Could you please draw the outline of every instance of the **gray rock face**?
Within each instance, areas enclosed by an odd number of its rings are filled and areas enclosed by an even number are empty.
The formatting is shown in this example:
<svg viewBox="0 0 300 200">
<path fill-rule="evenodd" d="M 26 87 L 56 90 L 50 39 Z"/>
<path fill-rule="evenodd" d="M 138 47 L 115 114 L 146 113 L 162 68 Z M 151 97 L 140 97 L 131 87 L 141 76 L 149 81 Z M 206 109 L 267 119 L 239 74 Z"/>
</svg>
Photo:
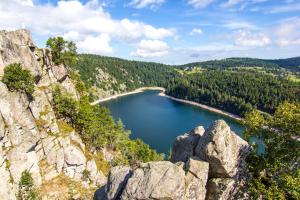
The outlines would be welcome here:
<svg viewBox="0 0 300 200">
<path fill-rule="evenodd" d="M 10 64 L 15 63 L 20 63 L 26 68 L 31 71 L 32 75 L 37 75 L 41 73 L 40 67 L 36 61 L 36 57 L 33 53 L 35 46 L 32 41 L 31 37 L 28 31 L 26 30 L 20 30 L 16 31 L 0 31 L 0 49 L 1 53 L 0 60 L 0 76 L 4 75 L 3 74 L 4 67 Z"/>
<path fill-rule="evenodd" d="M 195 151 L 195 155 L 201 159 L 209 162 L 210 166 L 210 177 L 232 177 L 236 176 L 239 170 L 239 165 L 241 164 L 241 160 L 249 150 L 249 146 L 247 142 L 242 139 L 233 132 L 231 131 L 229 126 L 223 120 L 219 120 L 214 122 L 212 126 L 206 131 L 199 141 Z"/>
<path fill-rule="evenodd" d="M 143 165 L 139 168 L 134 171 L 132 176 L 128 180 L 126 186 L 123 191 L 121 198 L 122 200 L 145 199 L 174 199 L 179 200 L 184 198 L 185 184 L 184 186 L 185 173 L 182 167 L 171 163 L 167 161 L 162 161 L 160 162 L 151 162 Z"/>
<path fill-rule="evenodd" d="M 121 193 L 125 186 L 129 178 L 132 174 L 132 171 L 130 167 L 126 166 L 124 167 L 115 167 L 111 169 L 106 187 L 106 198 L 109 200 L 114 200 L 120 197 L 121 195 Z"/>
<path fill-rule="evenodd" d="M 39 49 L 33 44 L 29 32 L 25 30 L 19 30 L 10 32 L 4 31 L 0 31 L 0 80 L 4 69 L 8 65 L 14 63 L 20 63 L 22 67 L 27 69 L 35 76 L 39 79 L 36 84 L 32 100 L 30 102 L 25 94 L 18 92 L 12 92 L 8 90 L 5 84 L 0 81 L 0 175 L 1 179 L 0 193 L 1 199 L 16 199 L 19 181 L 23 171 L 28 170 L 32 175 L 34 182 L 37 187 L 46 182 L 48 183 L 53 179 L 62 174 L 73 180 L 83 183 L 87 188 L 102 185 L 106 182 L 106 177 L 97 168 L 95 160 L 87 160 L 84 153 L 86 150 L 84 145 L 78 134 L 73 131 L 62 136 L 51 104 L 52 100 L 52 84 L 59 84 L 63 89 L 68 91 L 75 97 L 77 97 L 75 87 L 71 80 L 67 75 L 67 69 L 63 66 L 57 66 L 52 63 L 49 51 L 45 50 Z M 90 172 L 90 181 L 83 182 L 82 178 L 84 169 Z"/>
<path fill-rule="evenodd" d="M 185 194 L 186 199 L 188 199 L 193 200 L 191 199 L 200 200 L 204 200 L 206 196 L 206 183 L 208 179 L 208 175 L 209 165 L 208 163 L 200 160 L 199 158 L 195 157 L 190 157 L 186 164 L 185 169 L 186 167 L 186 177 L 185 181 L 186 189 L 186 196 Z"/>
<path fill-rule="evenodd" d="M 182 200 L 205 200 L 206 189 L 205 188 L 207 180 L 209 167 L 208 163 L 198 160 L 198 158 L 191 158 L 185 170 L 184 164 L 179 162 L 175 164 L 168 161 L 152 162 L 141 164 L 136 170 L 132 170 L 128 167 L 117 167 L 113 168 L 109 176 L 108 182 L 105 189 L 103 189 L 97 193 L 96 199 L 101 200 L 113 200 L 117 199 L 126 200 L 137 200 L 141 199 L 150 200 L 159 199 Z"/>
<path fill-rule="evenodd" d="M 235 181 L 236 180 L 229 178 L 213 178 L 208 181 L 207 186 L 208 190 L 207 191 L 207 195 L 206 199 L 209 200 L 217 200 L 215 199 L 222 200 L 226 200 L 231 198 L 231 195 L 234 189 Z"/>
<path fill-rule="evenodd" d="M 201 125 L 190 132 L 183 135 L 177 137 L 173 145 L 171 159 L 172 162 L 178 162 L 180 161 L 185 162 L 189 159 L 188 158 L 194 155 L 194 151 L 197 145 L 200 138 L 204 133 L 205 131 L 203 127 Z"/>
</svg>

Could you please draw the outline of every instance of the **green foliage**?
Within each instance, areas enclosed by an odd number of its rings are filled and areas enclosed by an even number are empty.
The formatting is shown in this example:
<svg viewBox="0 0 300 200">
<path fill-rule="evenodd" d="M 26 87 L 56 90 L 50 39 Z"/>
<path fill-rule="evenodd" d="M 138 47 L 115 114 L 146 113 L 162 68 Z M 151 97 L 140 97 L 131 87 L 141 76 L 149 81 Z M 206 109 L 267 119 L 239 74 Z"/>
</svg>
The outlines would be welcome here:
<svg viewBox="0 0 300 200">
<path fill-rule="evenodd" d="M 194 101 L 221 109 L 242 116 L 253 108 L 258 108 L 258 109 L 266 112 L 273 113 L 275 109 L 278 105 L 286 100 L 298 102 L 300 101 L 300 95 L 299 84 L 294 83 L 277 77 L 255 73 L 246 73 L 234 71 L 220 70 L 208 70 L 202 73 L 194 74 L 185 76 L 179 80 L 177 80 L 175 84 L 167 90 L 167 94 L 175 97 Z"/>
<path fill-rule="evenodd" d="M 265 152 L 262 154 L 256 154 L 258 148 L 254 145 L 253 147 L 256 151 L 254 151 L 248 156 L 247 160 L 249 171 L 251 176 L 250 185 L 250 190 L 254 198 L 261 196 L 265 199 L 300 199 L 300 171 L 299 167 L 300 147 L 300 143 L 299 139 L 300 135 L 300 103 L 294 103 L 294 104 L 285 102 L 278 107 L 273 117 L 268 117 L 264 116 L 259 112 L 254 110 L 247 114 L 246 115 L 246 134 L 249 141 L 250 141 L 249 137 L 256 137 L 263 141 L 265 148 Z"/>
<path fill-rule="evenodd" d="M 83 169 L 82 176 L 82 180 L 85 181 L 90 181 L 90 177 L 91 173 L 89 170 L 85 169 L 84 171 Z"/>
<path fill-rule="evenodd" d="M 22 69 L 21 65 L 19 64 L 11 64 L 4 68 L 4 74 L 2 80 L 2 82 L 6 84 L 10 91 L 19 91 L 24 92 L 29 95 L 31 95 L 34 91 L 34 78 L 31 74 L 29 70 L 25 69 Z"/>
<path fill-rule="evenodd" d="M 64 119 L 66 121 L 78 132 L 86 145 L 91 148 L 98 150 L 103 147 L 107 147 L 116 151 L 120 151 L 122 156 L 117 159 L 119 159 L 118 163 L 132 163 L 140 161 L 145 162 L 152 160 L 158 160 L 163 158 L 155 151 L 150 149 L 150 147 L 140 140 L 132 141 L 129 137 L 129 132 L 125 130 L 121 120 L 115 122 L 111 116 L 109 110 L 99 105 L 91 106 L 87 96 L 83 96 L 79 101 L 74 100 L 69 94 L 63 93 L 57 86 L 53 93 L 54 108 L 57 116 Z"/>
<path fill-rule="evenodd" d="M 98 55 L 83 54 L 79 56 L 79 61 L 74 65 L 74 69 L 78 70 L 80 74 L 83 81 L 89 86 L 95 85 L 100 88 L 105 89 L 110 89 L 116 91 L 121 90 L 120 84 L 126 85 L 126 90 L 132 90 L 144 86 L 167 86 L 169 82 L 171 82 L 179 75 L 174 68 L 170 66 L 156 63 L 148 62 L 130 61 L 118 58 L 98 56 Z M 99 69 L 108 74 L 112 77 L 116 79 L 117 83 L 112 82 L 111 80 L 107 80 L 107 82 L 103 82 L 103 80 L 98 80 L 97 77 L 98 71 Z"/>
<path fill-rule="evenodd" d="M 75 115 L 77 112 L 78 102 L 77 102 L 73 99 L 71 95 L 66 94 L 62 94 L 62 93 L 59 87 L 55 87 L 53 94 L 54 107 L 58 116 L 58 117 L 63 118 L 68 122 L 73 125 L 76 121 Z"/>
<path fill-rule="evenodd" d="M 40 199 L 38 194 L 35 188 L 34 184 L 33 179 L 30 172 L 26 170 L 22 172 L 21 177 L 19 184 L 19 189 L 18 194 L 17 196 L 19 200 L 36 200 Z"/>
<path fill-rule="evenodd" d="M 46 46 L 51 49 L 52 57 L 53 62 L 56 64 L 62 64 L 62 63 L 67 66 L 71 66 L 73 64 L 77 61 L 77 49 L 76 44 L 71 41 L 67 41 L 63 39 L 65 38 L 59 37 L 52 37 L 54 38 L 49 38 L 46 43 Z"/>
<path fill-rule="evenodd" d="M 201 62 L 191 63 L 183 65 L 177 66 L 179 68 L 192 68 L 196 66 L 200 66 L 206 68 L 221 68 L 244 67 L 262 67 L 266 69 L 272 69 L 276 71 L 280 70 L 280 68 L 285 68 L 291 70 L 295 72 L 300 72 L 300 57 L 293 57 L 295 58 L 281 59 L 273 60 L 269 60 L 250 58 L 230 58 L 218 60 L 214 60 Z"/>
</svg>

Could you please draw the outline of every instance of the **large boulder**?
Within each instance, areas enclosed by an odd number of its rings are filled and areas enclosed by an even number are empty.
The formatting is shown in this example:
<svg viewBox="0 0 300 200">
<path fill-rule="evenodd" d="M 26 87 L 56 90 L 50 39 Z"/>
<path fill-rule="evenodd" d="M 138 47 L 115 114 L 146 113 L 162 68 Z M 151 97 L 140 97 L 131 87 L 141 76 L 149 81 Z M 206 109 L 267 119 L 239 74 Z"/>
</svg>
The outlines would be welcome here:
<svg viewBox="0 0 300 200">
<path fill-rule="evenodd" d="M 208 178 L 209 164 L 206 162 L 200 160 L 199 158 L 195 157 L 190 157 L 185 166 L 186 170 L 185 184 L 186 188 L 185 195 L 185 199 L 192 200 L 192 199 L 199 200 L 205 200 L 206 194 L 206 185 Z"/>
<path fill-rule="evenodd" d="M 215 199 L 221 200 L 225 200 L 230 199 L 235 188 L 235 180 L 231 178 L 212 178 L 214 179 L 210 179 L 207 184 L 207 193 L 206 200 L 217 200 Z"/>
<path fill-rule="evenodd" d="M 118 166 L 111 169 L 106 187 L 106 196 L 105 198 L 109 200 L 114 200 L 120 198 L 120 197 L 125 186 L 128 180 L 132 174 L 132 171 L 130 167 L 126 166 Z M 100 198 L 97 200 L 101 200 Z"/>
<path fill-rule="evenodd" d="M 223 120 L 219 120 L 214 122 L 210 128 L 206 130 L 204 134 L 199 141 L 195 150 L 195 155 L 201 159 L 209 162 L 210 167 L 209 176 L 215 178 L 226 178 L 235 177 L 241 169 L 240 167 L 244 159 L 243 159 L 250 149 L 248 143 L 231 131 L 230 127 Z"/>
<path fill-rule="evenodd" d="M 126 185 L 121 196 L 121 200 L 146 199 L 170 199 L 179 200 L 184 199 L 185 193 L 185 172 L 182 167 L 167 161 L 161 161 L 159 162 L 152 162 L 140 165 L 140 168 L 136 169 L 128 180 Z"/>
<path fill-rule="evenodd" d="M 206 185 L 208 177 L 209 163 L 202 161 L 195 157 L 192 157 L 185 165 L 181 161 L 175 164 L 168 161 L 151 162 L 147 163 L 141 163 L 139 167 L 134 170 L 128 167 L 115 167 L 111 170 L 106 187 L 99 189 L 95 195 L 95 199 L 100 200 L 114 200 L 118 199 L 125 200 L 137 200 L 141 199 L 150 200 L 155 199 L 186 200 L 204 200 L 206 195 Z"/>
<path fill-rule="evenodd" d="M 189 157 L 193 156 L 194 154 L 195 147 L 196 147 L 201 136 L 204 134 L 205 130 L 203 127 L 204 126 L 201 126 L 197 127 L 188 133 L 178 136 L 175 141 L 173 145 L 171 159 L 172 162 L 178 162 L 180 161 L 185 162 L 187 161 Z"/>
</svg>

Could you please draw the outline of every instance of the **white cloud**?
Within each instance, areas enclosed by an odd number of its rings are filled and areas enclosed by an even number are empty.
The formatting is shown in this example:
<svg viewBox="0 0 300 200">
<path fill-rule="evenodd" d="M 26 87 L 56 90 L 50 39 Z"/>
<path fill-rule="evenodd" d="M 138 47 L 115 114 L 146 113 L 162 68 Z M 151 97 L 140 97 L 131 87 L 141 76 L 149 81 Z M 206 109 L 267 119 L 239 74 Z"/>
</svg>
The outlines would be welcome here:
<svg viewBox="0 0 300 200">
<path fill-rule="evenodd" d="M 244 0 L 228 0 L 228 1 L 222 4 L 222 6 L 228 8 L 226 7 L 231 7 L 238 4 L 242 2 Z"/>
<path fill-rule="evenodd" d="M 78 32 L 74 31 L 70 31 L 62 35 L 62 37 L 68 40 L 74 41 L 78 41 L 80 36 Z"/>
<path fill-rule="evenodd" d="M 168 54 L 170 48 L 169 47 L 165 42 L 158 40 L 142 40 L 138 45 L 136 51 L 131 53 L 132 56 L 135 56 L 145 58 L 161 57 Z"/>
<path fill-rule="evenodd" d="M 241 4 L 241 6 L 238 10 L 240 11 L 245 9 L 247 7 L 251 5 L 256 4 L 264 3 L 270 0 L 227 0 L 226 2 L 221 4 L 221 7 L 228 8 L 230 8 Z"/>
<path fill-rule="evenodd" d="M 91 0 L 84 4 L 77 0 L 65 1 L 59 0 L 56 5 L 48 4 L 37 5 L 33 4 L 31 0 L 0 0 L 0 29 L 12 29 L 21 28 L 23 24 L 35 34 L 47 36 L 63 35 L 78 42 L 82 42 L 89 36 L 87 43 L 92 38 L 97 38 L 100 42 L 99 38 L 102 34 L 106 34 L 111 40 L 120 40 L 123 42 L 135 42 L 144 39 L 163 39 L 167 37 L 174 37 L 176 33 L 176 29 L 157 28 L 142 22 L 125 18 L 120 20 L 113 19 L 108 13 L 104 11 L 101 4 L 99 4 L 97 0 Z"/>
<path fill-rule="evenodd" d="M 251 23 L 243 21 L 228 21 L 230 22 L 226 22 L 223 26 L 229 29 L 251 29 L 255 30 L 256 29 L 260 29 L 255 25 L 251 24 Z"/>
<path fill-rule="evenodd" d="M 107 34 L 100 34 L 100 35 L 95 37 L 91 36 L 87 36 L 84 40 L 80 41 L 77 43 L 78 47 L 81 51 L 85 53 L 104 54 L 110 54 L 114 51 L 113 50 L 109 43 L 111 39 L 110 38 Z"/>
<path fill-rule="evenodd" d="M 293 12 L 300 11 L 300 3 L 295 3 L 297 4 L 290 4 L 277 6 L 272 8 L 269 12 L 270 13 L 280 13 Z"/>
<path fill-rule="evenodd" d="M 157 8 L 155 7 L 159 6 L 165 2 L 165 0 L 132 0 L 129 4 L 129 6 L 131 6 L 135 8 L 146 8 L 144 7 Z"/>
<path fill-rule="evenodd" d="M 291 18 L 284 20 L 281 21 L 278 27 L 275 28 L 274 32 L 276 39 L 276 43 L 281 46 L 296 45 L 300 45 L 300 18 L 298 17 L 293 17 L 295 18 Z"/>
<path fill-rule="evenodd" d="M 233 37 L 234 40 L 236 45 L 241 46 L 245 46 L 262 47 L 268 45 L 271 43 L 271 39 L 269 37 L 262 33 L 252 33 L 248 31 L 244 30 L 240 30 L 235 33 Z"/>
<path fill-rule="evenodd" d="M 16 0 L 16 2 L 22 5 L 29 6 L 33 6 L 34 5 L 32 0 Z"/>
<path fill-rule="evenodd" d="M 196 8 L 204 8 L 211 4 L 211 2 L 212 4 L 214 0 L 188 0 L 188 4 L 189 4 Z"/>
<path fill-rule="evenodd" d="M 203 34 L 203 33 L 202 29 L 198 28 L 194 28 L 193 30 L 192 28 L 192 32 L 191 30 L 190 35 L 199 35 Z"/>
</svg>

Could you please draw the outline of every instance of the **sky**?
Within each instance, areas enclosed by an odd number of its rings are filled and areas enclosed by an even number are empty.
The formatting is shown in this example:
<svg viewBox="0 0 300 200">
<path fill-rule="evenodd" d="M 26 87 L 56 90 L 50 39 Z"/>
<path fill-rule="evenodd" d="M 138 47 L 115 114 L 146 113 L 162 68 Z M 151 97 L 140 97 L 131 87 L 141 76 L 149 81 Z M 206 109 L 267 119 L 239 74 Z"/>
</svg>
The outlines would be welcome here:
<svg viewBox="0 0 300 200">
<path fill-rule="evenodd" d="M 231 57 L 248 57 L 272 59 L 300 56 L 300 0 L 68 0 L 0 0 L 0 29 L 12 30 L 22 28 L 30 30 L 34 40 L 39 47 L 44 47 L 48 37 L 61 36 L 76 43 L 79 53 L 90 53 L 123 58 L 133 60 L 153 61 L 169 64 L 178 64 L 215 59 L 221 59 Z"/>
</svg>

